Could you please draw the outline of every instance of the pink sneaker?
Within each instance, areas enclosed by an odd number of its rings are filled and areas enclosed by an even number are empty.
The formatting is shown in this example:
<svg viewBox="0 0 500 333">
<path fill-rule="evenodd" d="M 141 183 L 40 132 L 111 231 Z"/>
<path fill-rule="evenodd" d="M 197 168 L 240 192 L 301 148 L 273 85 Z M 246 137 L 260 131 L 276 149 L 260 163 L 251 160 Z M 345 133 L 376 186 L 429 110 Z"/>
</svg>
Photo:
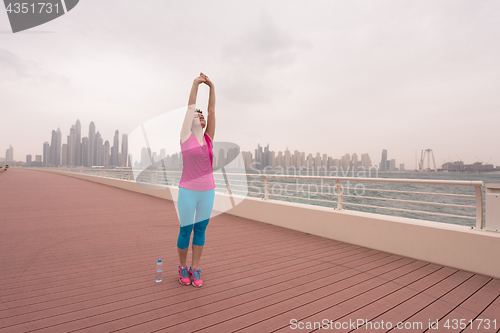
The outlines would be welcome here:
<svg viewBox="0 0 500 333">
<path fill-rule="evenodd" d="M 179 274 L 179 282 L 183 285 L 187 285 L 191 284 L 191 280 L 188 274 L 188 271 L 187 266 L 185 266 L 181 267 L 180 264 L 178 268 Z"/>
<path fill-rule="evenodd" d="M 195 269 L 194 272 L 190 266 L 189 273 L 189 275 L 192 279 L 192 285 L 195 287 L 202 287 L 203 283 L 202 279 L 201 278 L 201 270 L 199 269 Z"/>
</svg>

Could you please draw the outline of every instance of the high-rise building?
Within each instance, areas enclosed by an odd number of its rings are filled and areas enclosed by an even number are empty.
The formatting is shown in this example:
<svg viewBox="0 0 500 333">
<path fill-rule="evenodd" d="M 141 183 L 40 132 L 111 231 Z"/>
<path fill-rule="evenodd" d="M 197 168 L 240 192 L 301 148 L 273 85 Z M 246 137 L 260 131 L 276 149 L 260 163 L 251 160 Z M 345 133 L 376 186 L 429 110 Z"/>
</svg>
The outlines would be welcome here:
<svg viewBox="0 0 500 333">
<path fill-rule="evenodd" d="M 116 129 L 113 142 L 113 146 L 111 152 L 111 165 L 114 166 L 118 166 L 119 164 L 119 131 L 117 130 Z"/>
<path fill-rule="evenodd" d="M 286 149 L 284 153 L 284 161 L 283 166 L 285 169 L 289 167 L 291 164 L 291 155 L 290 151 L 287 146 Z"/>
<path fill-rule="evenodd" d="M 406 164 L 402 163 L 400 165 L 400 169 L 399 167 L 400 171 L 405 171 L 405 165 Z"/>
<path fill-rule="evenodd" d="M 26 155 L 26 165 L 29 166 L 31 165 L 32 161 L 32 155 L 30 154 L 31 155 Z"/>
<path fill-rule="evenodd" d="M 49 162 L 50 154 L 50 145 L 46 140 L 43 145 L 43 165 L 47 165 L 51 162 Z"/>
<path fill-rule="evenodd" d="M 122 134 L 122 141 L 121 156 L 119 165 L 122 167 L 126 167 L 129 166 L 128 159 L 129 161 L 128 154 L 128 138 L 127 134 Z M 165 151 L 163 148 L 162 151 L 160 151 L 160 155 L 158 159 L 158 160 L 162 160 L 164 157 Z M 163 150 L 163 158 L 162 156 L 162 152 Z"/>
<path fill-rule="evenodd" d="M 367 170 L 372 166 L 371 161 L 371 160 L 368 154 L 366 153 L 367 154 L 362 154 L 361 157 L 362 167 L 366 170 Z"/>
<path fill-rule="evenodd" d="M 88 167 L 90 166 L 89 161 L 89 140 L 87 137 L 83 137 L 82 140 L 82 164 L 84 167 Z"/>
<path fill-rule="evenodd" d="M 14 154 L 12 145 L 9 146 L 11 147 L 6 150 L 5 161 L 8 162 L 13 162 L 14 160 Z"/>
<path fill-rule="evenodd" d="M 80 166 L 82 165 L 82 157 L 81 128 L 81 124 L 78 118 L 75 124 L 75 132 L 76 136 L 75 145 L 75 165 Z"/>
<path fill-rule="evenodd" d="M 70 130 L 70 134 L 68 137 L 68 143 L 67 141 L 68 149 L 68 165 L 72 165 L 72 166 L 76 165 L 76 130 L 75 125 L 73 125 Z"/>
<path fill-rule="evenodd" d="M 61 151 L 62 137 L 61 132 L 59 127 L 56 131 L 52 130 L 52 135 L 50 149 L 50 164 L 54 166 L 58 166 L 61 165 Z"/>
<path fill-rule="evenodd" d="M 382 154 L 380 165 L 380 171 L 387 171 L 387 150 L 383 149 Z"/>
<path fill-rule="evenodd" d="M 256 150 L 255 151 L 255 159 L 256 165 L 255 163 L 254 168 L 263 170 L 262 169 L 264 168 L 264 153 L 262 148 L 259 143 L 258 146 Z"/>
<path fill-rule="evenodd" d="M 64 166 L 68 165 L 68 147 L 66 143 L 64 144 L 62 144 L 61 165 Z"/>
<path fill-rule="evenodd" d="M 275 161 L 276 167 L 278 167 L 285 169 L 284 168 L 284 159 L 283 154 L 280 150 L 278 153 L 278 156 L 276 158 L 276 163 Z"/>
<path fill-rule="evenodd" d="M 314 167 L 315 169 L 319 169 L 321 166 L 322 165 L 321 156 L 319 152 L 318 151 L 314 160 Z"/>
<path fill-rule="evenodd" d="M 94 165 L 99 166 L 104 166 L 104 158 L 105 158 L 104 154 L 104 150 L 103 139 L 101 135 L 98 130 L 95 136 L 95 142 L 96 156 L 96 160 L 94 161 Z"/>
<path fill-rule="evenodd" d="M 263 160 L 263 168 L 265 168 L 271 165 L 270 161 L 270 157 L 269 142 L 265 148 L 264 147 Z"/>
<path fill-rule="evenodd" d="M 351 166 L 351 159 L 350 154 L 346 153 L 345 155 L 341 157 L 340 164 L 340 168 L 343 170 L 350 170 Z"/>
<path fill-rule="evenodd" d="M 104 150 L 103 165 L 105 166 L 109 166 L 110 164 L 110 144 L 108 140 L 106 140 L 104 144 Z"/>
<path fill-rule="evenodd" d="M 314 169 L 314 159 L 312 154 L 310 152 L 307 157 L 306 164 L 307 169 Z"/>
<path fill-rule="evenodd" d="M 89 124 L 89 134 L 88 138 L 89 142 L 88 153 L 88 162 L 89 166 L 94 166 L 94 160 L 95 152 L 94 154 L 95 146 L 95 136 L 96 130 L 95 125 L 93 121 Z"/>
<path fill-rule="evenodd" d="M 395 159 L 391 159 L 390 162 L 390 166 L 389 170 L 391 171 L 395 171 L 396 169 L 396 161 Z"/>
<path fill-rule="evenodd" d="M 217 168 L 221 168 L 224 167 L 225 163 L 226 163 L 226 159 L 225 152 L 223 148 L 220 148 L 217 155 Z"/>
</svg>

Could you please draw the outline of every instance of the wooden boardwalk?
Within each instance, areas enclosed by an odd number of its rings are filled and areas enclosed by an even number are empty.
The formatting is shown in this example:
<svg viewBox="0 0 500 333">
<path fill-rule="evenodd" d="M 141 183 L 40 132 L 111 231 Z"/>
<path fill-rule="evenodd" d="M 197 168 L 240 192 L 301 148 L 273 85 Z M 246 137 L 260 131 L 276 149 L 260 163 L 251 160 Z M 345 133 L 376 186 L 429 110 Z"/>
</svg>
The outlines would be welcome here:
<svg viewBox="0 0 500 333">
<path fill-rule="evenodd" d="M 431 322 L 438 320 L 438 328 L 429 332 L 460 332 L 466 324 L 465 332 L 500 332 L 500 280 L 281 228 L 250 220 L 222 214 L 212 219 L 207 230 L 207 240 L 201 265 L 205 285 L 200 289 L 178 284 L 176 241 L 179 226 L 175 208 L 169 201 L 52 173 L 12 168 L 0 175 L 0 332 L 155 332 L 233 332 L 315 331 L 320 323 L 335 332 L 356 331 L 354 324 L 369 321 L 356 330 L 368 332 L 425 332 Z M 155 263 L 160 257 L 164 263 L 163 283 L 155 283 Z M 394 329 L 398 321 L 415 329 Z"/>
</svg>

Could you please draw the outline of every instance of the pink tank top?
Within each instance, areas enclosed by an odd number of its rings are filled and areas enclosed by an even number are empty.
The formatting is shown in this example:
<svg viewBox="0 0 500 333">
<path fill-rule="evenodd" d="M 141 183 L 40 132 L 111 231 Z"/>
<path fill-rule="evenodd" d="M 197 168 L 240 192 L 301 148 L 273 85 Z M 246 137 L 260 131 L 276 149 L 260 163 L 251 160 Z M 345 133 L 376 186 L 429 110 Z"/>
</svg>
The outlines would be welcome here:
<svg viewBox="0 0 500 333">
<path fill-rule="evenodd" d="M 213 173 L 213 161 L 212 142 L 208 136 L 204 133 L 203 140 L 203 146 L 201 146 L 195 136 L 191 134 L 188 139 L 181 144 L 181 149 L 183 161 L 183 167 L 182 174 L 179 186 L 185 188 L 198 191 L 207 191 L 215 188 Z"/>
</svg>

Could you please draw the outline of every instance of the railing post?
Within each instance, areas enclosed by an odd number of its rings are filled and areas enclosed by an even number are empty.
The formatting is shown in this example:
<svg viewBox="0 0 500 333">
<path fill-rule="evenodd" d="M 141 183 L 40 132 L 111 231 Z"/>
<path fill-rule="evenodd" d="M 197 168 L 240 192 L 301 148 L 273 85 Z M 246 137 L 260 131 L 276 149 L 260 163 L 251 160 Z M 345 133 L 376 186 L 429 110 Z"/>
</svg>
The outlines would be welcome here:
<svg viewBox="0 0 500 333">
<path fill-rule="evenodd" d="M 172 172 L 170 173 L 169 173 L 171 177 L 171 185 L 174 186 L 174 173 Z"/>
<path fill-rule="evenodd" d="M 338 202 L 337 203 L 337 210 L 343 210 L 343 190 L 341 185 L 340 180 L 336 179 L 337 195 L 338 193 L 337 198 Z"/>
<path fill-rule="evenodd" d="M 267 177 L 263 176 L 265 184 L 264 186 L 265 190 L 265 193 L 264 200 L 269 200 L 269 187 Z"/>
<path fill-rule="evenodd" d="M 155 171 L 151 171 L 151 184 L 157 184 L 157 175 Z"/>
<path fill-rule="evenodd" d="M 225 172 L 224 168 L 222 168 L 222 171 L 226 184 L 227 191 L 230 196 L 232 195 L 231 189 L 230 186 L 229 180 Z"/>
<path fill-rule="evenodd" d="M 476 185 L 475 187 L 476 201 L 476 226 L 475 228 L 480 230 L 483 229 L 483 204 L 482 191 L 481 186 Z"/>
</svg>

